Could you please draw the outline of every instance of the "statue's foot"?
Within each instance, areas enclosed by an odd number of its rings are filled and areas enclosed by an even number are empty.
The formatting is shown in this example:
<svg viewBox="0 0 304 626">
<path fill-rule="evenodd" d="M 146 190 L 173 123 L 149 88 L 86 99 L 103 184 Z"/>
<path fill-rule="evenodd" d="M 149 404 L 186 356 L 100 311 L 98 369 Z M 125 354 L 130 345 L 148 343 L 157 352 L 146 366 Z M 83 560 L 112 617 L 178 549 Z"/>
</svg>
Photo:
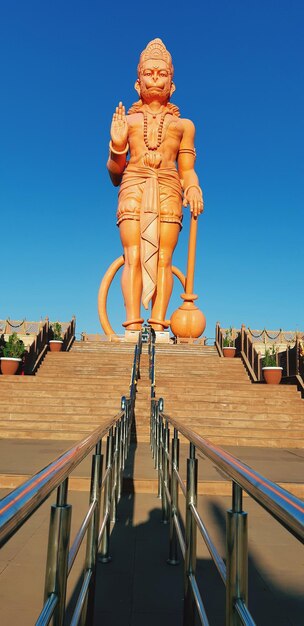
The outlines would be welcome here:
<svg viewBox="0 0 304 626">
<path fill-rule="evenodd" d="M 133 330 L 140 331 L 142 327 L 142 322 L 143 324 L 144 320 L 143 318 L 135 318 L 137 319 L 129 320 L 128 320 L 121 325 L 125 328 L 127 329 L 125 330 Z"/>
<path fill-rule="evenodd" d="M 170 320 L 159 320 L 152 318 L 151 317 L 148 321 L 148 322 L 155 331 L 163 331 L 168 328 L 170 324 Z"/>
</svg>

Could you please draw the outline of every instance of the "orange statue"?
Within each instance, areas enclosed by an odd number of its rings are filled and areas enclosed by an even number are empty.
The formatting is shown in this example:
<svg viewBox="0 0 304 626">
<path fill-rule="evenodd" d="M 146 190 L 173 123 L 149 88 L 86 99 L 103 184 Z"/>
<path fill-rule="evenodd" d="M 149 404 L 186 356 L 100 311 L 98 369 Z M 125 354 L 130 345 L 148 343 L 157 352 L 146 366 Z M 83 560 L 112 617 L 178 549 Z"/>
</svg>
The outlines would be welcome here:
<svg viewBox="0 0 304 626">
<path fill-rule="evenodd" d="M 170 54 L 160 39 L 152 40 L 141 54 L 138 69 L 138 77 L 134 85 L 140 99 L 126 112 L 121 101 L 116 109 L 112 121 L 109 159 L 107 165 L 113 185 L 120 186 L 117 217 L 125 260 L 122 278 L 122 289 L 126 308 L 127 320 L 122 325 L 129 330 L 140 330 L 143 320 L 140 316 L 141 300 L 146 310 L 152 299 L 152 310 L 149 322 L 155 331 L 161 331 L 168 326 L 165 317 L 173 286 L 172 257 L 182 224 L 182 206 L 190 205 L 190 210 L 195 219 L 203 210 L 203 196 L 195 170 L 194 125 L 189 119 L 181 119 L 178 107 L 170 103 L 170 98 L 174 92 L 173 74 L 174 70 Z M 128 151 L 130 156 L 127 162 Z"/>
</svg>

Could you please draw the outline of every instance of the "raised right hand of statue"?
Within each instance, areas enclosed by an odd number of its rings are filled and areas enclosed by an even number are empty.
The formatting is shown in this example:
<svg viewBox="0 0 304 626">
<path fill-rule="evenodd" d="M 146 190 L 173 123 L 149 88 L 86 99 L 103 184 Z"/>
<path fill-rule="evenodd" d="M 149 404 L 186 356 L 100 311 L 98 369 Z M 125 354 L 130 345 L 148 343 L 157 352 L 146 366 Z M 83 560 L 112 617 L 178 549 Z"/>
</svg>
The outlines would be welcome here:
<svg viewBox="0 0 304 626">
<path fill-rule="evenodd" d="M 111 137 L 112 144 L 114 149 L 120 150 L 124 150 L 127 144 L 128 132 L 128 127 L 127 120 L 125 112 L 125 108 L 120 101 L 119 104 L 114 114 L 113 115 L 110 133 Z"/>
</svg>

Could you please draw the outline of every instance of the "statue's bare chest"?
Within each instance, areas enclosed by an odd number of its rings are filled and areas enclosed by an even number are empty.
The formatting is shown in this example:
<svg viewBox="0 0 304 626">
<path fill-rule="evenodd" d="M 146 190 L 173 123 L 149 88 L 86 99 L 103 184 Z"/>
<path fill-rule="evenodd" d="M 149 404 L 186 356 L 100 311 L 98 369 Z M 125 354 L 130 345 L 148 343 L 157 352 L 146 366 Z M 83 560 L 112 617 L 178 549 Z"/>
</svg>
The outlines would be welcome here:
<svg viewBox="0 0 304 626">
<path fill-rule="evenodd" d="M 129 140 L 132 146 L 132 142 L 143 144 L 148 149 L 154 150 L 159 148 L 163 144 L 171 143 L 179 145 L 183 134 L 183 126 L 181 121 L 177 117 L 170 114 L 162 115 L 156 115 L 139 113 L 132 116 L 132 119 L 128 120 L 129 132 Z"/>
</svg>

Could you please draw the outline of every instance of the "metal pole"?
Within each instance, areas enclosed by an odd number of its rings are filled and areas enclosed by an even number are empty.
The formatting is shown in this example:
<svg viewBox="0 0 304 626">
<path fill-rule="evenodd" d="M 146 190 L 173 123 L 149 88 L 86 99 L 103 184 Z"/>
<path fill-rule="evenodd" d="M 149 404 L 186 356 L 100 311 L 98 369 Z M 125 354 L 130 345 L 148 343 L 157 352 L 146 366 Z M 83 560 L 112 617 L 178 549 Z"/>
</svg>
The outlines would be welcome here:
<svg viewBox="0 0 304 626">
<path fill-rule="evenodd" d="M 232 509 L 226 512 L 226 566 L 227 570 L 226 593 L 226 626 L 237 626 L 242 623 L 234 608 L 235 602 L 241 598 L 246 605 L 248 602 L 248 542 L 247 519 L 247 513 L 242 511 L 242 490 L 237 484 L 233 482 L 232 505 Z"/>
<path fill-rule="evenodd" d="M 155 408 L 155 452 L 154 463 L 155 469 L 158 469 L 159 446 L 159 402 L 157 402 Z"/>
<path fill-rule="evenodd" d="M 155 399 L 152 399 L 151 402 L 151 435 L 152 453 L 152 457 L 155 462 L 156 454 L 156 420 L 157 404 Z"/>
<path fill-rule="evenodd" d="M 101 545 L 99 561 L 103 563 L 108 563 L 111 559 L 109 552 L 110 535 L 111 515 L 111 497 L 112 475 L 112 461 L 113 439 L 113 426 L 109 432 L 107 439 L 106 462 L 106 470 L 108 473 L 105 483 L 104 494 L 104 502 L 103 513 L 104 517 L 107 516 L 107 520 L 101 541 Z"/>
<path fill-rule="evenodd" d="M 93 624 L 96 578 L 96 566 L 98 551 L 98 540 L 99 532 L 100 510 L 101 492 L 102 476 L 102 468 L 101 439 L 96 446 L 96 450 L 92 458 L 91 488 L 90 489 L 90 504 L 96 501 L 96 506 L 87 533 L 86 560 L 85 564 L 86 570 L 91 570 L 92 572 L 87 598 L 79 624 L 82 626 Z"/>
<path fill-rule="evenodd" d="M 178 543 L 176 529 L 174 519 L 178 514 L 178 482 L 176 473 L 179 469 L 179 444 L 178 431 L 174 427 L 174 436 L 172 440 L 171 472 L 171 496 L 170 519 L 170 526 L 169 535 L 170 539 L 169 548 L 169 556 L 167 563 L 171 565 L 176 565 L 179 563 L 178 556 Z"/>
<path fill-rule="evenodd" d="M 127 414 L 128 434 L 128 450 L 129 450 L 131 438 L 131 433 L 133 416 L 132 409 L 132 402 L 130 398 L 128 401 L 127 399 L 127 404 L 126 408 L 127 410 Z"/>
<path fill-rule="evenodd" d="M 121 399 L 121 408 L 124 413 L 122 420 L 123 436 L 122 434 L 123 440 L 123 450 L 122 463 L 123 469 L 124 469 L 127 456 L 127 441 L 128 437 L 127 422 L 127 403 L 126 398 L 124 395 Z"/>
<path fill-rule="evenodd" d="M 118 500 L 117 493 L 118 480 L 119 470 L 119 451 L 120 429 L 120 423 L 118 422 L 115 427 L 114 436 L 114 448 L 113 459 L 112 478 L 110 495 L 111 501 L 111 522 L 115 523 L 116 519 L 116 512 Z"/>
<path fill-rule="evenodd" d="M 118 424 L 118 441 L 117 472 L 116 495 L 117 504 L 121 498 L 122 486 L 123 460 L 123 417 Z"/>
<path fill-rule="evenodd" d="M 51 505 L 51 511 L 49 533 L 47 559 L 46 568 L 44 601 L 46 601 L 51 594 L 55 594 L 59 598 L 54 613 L 53 622 L 54 626 L 63 626 L 65 612 L 66 594 L 70 532 L 72 507 L 67 502 L 68 478 L 58 487 L 56 505 Z"/>
<path fill-rule="evenodd" d="M 167 524 L 169 520 L 169 505 L 167 497 L 167 493 L 166 486 L 168 489 L 169 465 L 168 455 L 169 453 L 169 443 L 170 431 L 168 425 L 167 419 L 163 427 L 163 453 L 162 458 L 163 476 L 162 499 L 162 520 L 164 524 Z"/>
<path fill-rule="evenodd" d="M 150 403 L 150 447 L 152 454 L 152 459 L 153 457 L 153 417 L 154 405 L 153 398 L 151 398 Z"/>
<path fill-rule="evenodd" d="M 162 483 L 163 477 L 162 478 L 163 462 L 163 419 L 160 414 L 161 409 L 160 408 L 160 402 L 159 400 L 158 421 L 158 437 L 157 448 L 158 452 L 157 456 L 158 484 L 158 498 L 162 499 L 162 493 L 163 487 Z"/>
<path fill-rule="evenodd" d="M 191 511 L 190 504 L 197 505 L 197 460 L 195 457 L 195 446 L 190 442 L 190 458 L 187 459 L 187 481 L 186 504 L 186 517 L 185 540 L 185 552 L 184 575 L 184 605 L 183 626 L 194 626 L 195 622 L 195 600 L 191 589 L 190 576 L 195 576 L 196 568 L 196 537 L 197 529 L 195 521 Z"/>
</svg>

